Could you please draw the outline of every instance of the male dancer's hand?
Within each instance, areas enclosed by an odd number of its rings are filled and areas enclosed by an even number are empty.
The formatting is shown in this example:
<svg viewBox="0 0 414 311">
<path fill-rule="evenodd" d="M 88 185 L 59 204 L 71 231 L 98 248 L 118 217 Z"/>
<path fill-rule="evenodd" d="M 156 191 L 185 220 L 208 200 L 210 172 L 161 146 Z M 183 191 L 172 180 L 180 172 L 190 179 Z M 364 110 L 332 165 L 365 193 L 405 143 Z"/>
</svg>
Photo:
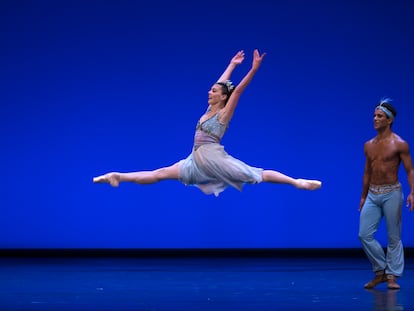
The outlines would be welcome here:
<svg viewBox="0 0 414 311">
<path fill-rule="evenodd" d="M 366 198 L 361 198 L 359 207 L 359 211 L 360 213 L 362 209 L 366 200 Z"/>
<path fill-rule="evenodd" d="M 407 198 L 407 202 L 406 205 L 409 209 L 409 210 L 411 213 L 414 209 L 414 194 L 412 193 L 410 193 Z"/>
</svg>

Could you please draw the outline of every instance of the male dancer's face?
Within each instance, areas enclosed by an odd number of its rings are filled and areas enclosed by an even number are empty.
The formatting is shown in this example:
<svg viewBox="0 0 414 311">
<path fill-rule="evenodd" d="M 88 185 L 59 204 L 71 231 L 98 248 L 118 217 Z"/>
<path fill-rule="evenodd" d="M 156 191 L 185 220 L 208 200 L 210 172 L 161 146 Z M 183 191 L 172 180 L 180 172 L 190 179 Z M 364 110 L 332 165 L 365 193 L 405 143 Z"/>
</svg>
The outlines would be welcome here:
<svg viewBox="0 0 414 311">
<path fill-rule="evenodd" d="M 379 109 L 375 109 L 374 114 L 374 129 L 376 130 L 380 130 L 390 126 L 391 122 L 392 123 L 391 119 L 387 117 L 387 115 L 383 111 Z"/>
</svg>

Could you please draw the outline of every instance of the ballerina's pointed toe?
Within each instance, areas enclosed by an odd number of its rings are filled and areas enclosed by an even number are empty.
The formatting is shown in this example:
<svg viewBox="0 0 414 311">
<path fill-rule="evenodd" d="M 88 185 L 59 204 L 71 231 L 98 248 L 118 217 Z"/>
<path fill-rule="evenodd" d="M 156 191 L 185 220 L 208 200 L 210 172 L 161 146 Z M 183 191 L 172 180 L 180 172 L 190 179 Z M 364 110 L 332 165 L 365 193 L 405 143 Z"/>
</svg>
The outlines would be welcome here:
<svg viewBox="0 0 414 311">
<path fill-rule="evenodd" d="M 119 185 L 119 177 L 114 173 L 111 173 L 103 175 L 96 177 L 94 177 L 93 180 L 94 183 L 108 183 L 113 187 L 118 187 Z"/>
<path fill-rule="evenodd" d="M 317 180 L 313 180 L 311 181 L 312 187 L 311 191 L 312 190 L 316 190 L 321 188 L 322 186 L 322 182 Z"/>
<path fill-rule="evenodd" d="M 298 187 L 299 189 L 310 190 L 316 190 L 322 187 L 322 182 L 318 180 L 314 180 L 298 179 Z"/>
<path fill-rule="evenodd" d="M 102 176 L 94 177 L 93 179 L 93 183 L 102 183 L 107 182 L 104 177 L 103 174 Z"/>
</svg>

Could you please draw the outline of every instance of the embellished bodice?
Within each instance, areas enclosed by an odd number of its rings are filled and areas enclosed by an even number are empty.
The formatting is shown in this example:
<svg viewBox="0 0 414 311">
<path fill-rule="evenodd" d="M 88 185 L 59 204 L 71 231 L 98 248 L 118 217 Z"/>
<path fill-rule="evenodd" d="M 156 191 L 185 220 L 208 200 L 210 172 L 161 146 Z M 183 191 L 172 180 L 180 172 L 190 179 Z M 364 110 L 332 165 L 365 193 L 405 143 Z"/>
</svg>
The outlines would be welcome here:
<svg viewBox="0 0 414 311">
<path fill-rule="evenodd" d="M 197 147 L 204 144 L 211 143 L 219 143 L 221 140 L 227 128 L 227 125 L 220 123 L 218 119 L 218 112 L 208 119 L 202 122 L 199 121 L 197 124 L 196 129 L 194 140 L 194 146 Z"/>
</svg>

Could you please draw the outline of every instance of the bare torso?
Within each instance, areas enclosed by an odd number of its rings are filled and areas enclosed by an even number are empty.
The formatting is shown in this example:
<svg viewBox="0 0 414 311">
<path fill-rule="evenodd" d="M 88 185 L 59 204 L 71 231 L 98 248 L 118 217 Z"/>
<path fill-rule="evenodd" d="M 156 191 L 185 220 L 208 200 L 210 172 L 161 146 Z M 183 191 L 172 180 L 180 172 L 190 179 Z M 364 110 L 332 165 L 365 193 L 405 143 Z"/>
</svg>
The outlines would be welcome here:
<svg viewBox="0 0 414 311">
<path fill-rule="evenodd" d="M 386 137 L 379 138 L 378 136 L 365 143 L 365 151 L 368 168 L 371 171 L 369 183 L 376 185 L 393 184 L 398 181 L 398 176 L 399 166 L 401 162 L 401 155 L 405 143 L 399 136 L 394 133 L 391 133 Z"/>
</svg>

